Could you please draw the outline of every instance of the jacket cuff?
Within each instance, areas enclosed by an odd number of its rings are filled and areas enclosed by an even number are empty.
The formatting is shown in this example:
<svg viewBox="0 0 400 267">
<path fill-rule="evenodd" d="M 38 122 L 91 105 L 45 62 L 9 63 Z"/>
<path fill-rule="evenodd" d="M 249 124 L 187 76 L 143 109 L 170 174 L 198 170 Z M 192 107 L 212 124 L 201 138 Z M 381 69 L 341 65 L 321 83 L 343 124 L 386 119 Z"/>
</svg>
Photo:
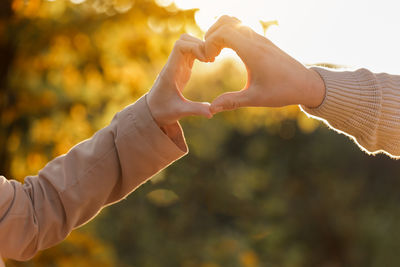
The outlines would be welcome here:
<svg viewBox="0 0 400 267">
<path fill-rule="evenodd" d="M 355 141 L 361 146 L 371 152 L 377 151 L 379 148 L 377 142 L 377 132 L 381 110 L 382 94 L 374 74 L 366 69 L 360 69 L 356 71 L 346 71 L 342 72 L 332 71 L 321 68 L 313 67 L 312 69 L 316 71 L 322 78 L 325 84 L 326 90 L 326 95 L 321 105 L 316 108 L 308 108 L 304 106 L 300 107 L 307 113 L 325 121 L 330 126 L 355 138 Z"/>
<path fill-rule="evenodd" d="M 125 129 L 122 129 L 123 133 L 129 135 L 129 132 L 136 131 L 135 135 L 140 135 L 140 139 L 147 144 L 150 151 L 161 157 L 167 162 L 171 162 L 183 156 L 188 153 L 188 149 L 182 129 L 179 123 L 177 122 L 169 127 L 173 130 L 174 136 L 170 137 L 164 133 L 155 121 L 152 116 L 146 100 L 147 96 L 146 94 L 136 102 L 123 110 L 121 116 L 127 115 L 132 119 L 135 129 L 131 129 L 131 125 L 126 125 Z"/>
</svg>

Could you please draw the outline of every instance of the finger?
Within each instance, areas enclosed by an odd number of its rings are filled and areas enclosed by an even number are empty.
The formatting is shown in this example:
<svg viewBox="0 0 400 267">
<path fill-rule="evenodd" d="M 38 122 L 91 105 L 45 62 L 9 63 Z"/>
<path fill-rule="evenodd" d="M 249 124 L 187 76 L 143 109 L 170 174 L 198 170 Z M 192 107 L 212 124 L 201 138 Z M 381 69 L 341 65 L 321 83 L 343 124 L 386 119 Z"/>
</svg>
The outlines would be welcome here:
<svg viewBox="0 0 400 267">
<path fill-rule="evenodd" d="M 196 115 L 197 116 L 203 116 L 210 119 L 213 115 L 210 110 L 210 103 L 204 102 L 195 102 L 185 99 L 181 107 L 181 113 L 183 117 Z"/>
<path fill-rule="evenodd" d="M 211 103 L 210 110 L 212 114 L 216 114 L 216 113 L 229 110 L 233 110 L 239 108 L 247 106 L 248 102 L 248 91 L 246 90 L 240 90 L 242 91 L 235 92 L 231 92 L 225 93 L 219 96 Z"/>
<path fill-rule="evenodd" d="M 216 23 L 213 24 L 206 33 L 205 35 L 205 39 L 218 29 L 220 27 L 223 25 L 228 24 L 238 24 L 242 22 L 238 19 L 234 17 L 229 17 L 231 16 L 224 15 L 219 18 Z"/>
<path fill-rule="evenodd" d="M 247 46 L 248 42 L 247 38 L 238 30 L 237 25 L 231 25 L 225 24 L 217 29 L 210 35 L 206 38 L 205 43 L 205 56 L 209 61 L 217 57 L 223 48 L 230 48 L 236 51 L 240 57 L 244 56 L 247 50 Z"/>
<path fill-rule="evenodd" d="M 189 34 L 185 33 L 181 35 L 180 38 L 182 40 L 194 42 L 199 44 L 203 44 L 204 42 L 201 40 Z"/>
<path fill-rule="evenodd" d="M 174 53 L 179 52 L 180 55 L 186 54 L 190 54 L 201 61 L 206 61 L 205 53 L 204 52 L 204 48 L 203 44 L 201 44 L 193 42 L 180 39 L 176 42 L 175 47 L 176 51 L 172 52 Z"/>
<path fill-rule="evenodd" d="M 205 54 L 205 45 L 204 41 L 201 40 L 191 35 L 186 33 L 181 35 L 180 39 L 183 40 L 190 42 L 192 42 L 198 44 L 203 54 L 204 56 Z"/>
</svg>

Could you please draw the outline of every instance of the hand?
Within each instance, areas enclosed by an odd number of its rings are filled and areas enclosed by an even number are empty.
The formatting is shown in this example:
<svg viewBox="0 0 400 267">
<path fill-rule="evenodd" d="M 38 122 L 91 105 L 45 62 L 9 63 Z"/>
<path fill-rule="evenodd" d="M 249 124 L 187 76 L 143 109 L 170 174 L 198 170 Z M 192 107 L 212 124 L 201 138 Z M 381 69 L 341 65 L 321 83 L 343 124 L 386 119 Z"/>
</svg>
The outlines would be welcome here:
<svg viewBox="0 0 400 267">
<path fill-rule="evenodd" d="M 153 117 L 160 127 L 171 125 L 183 117 L 194 115 L 200 115 L 211 119 L 210 103 L 203 103 L 188 101 L 182 94 L 183 90 L 190 78 L 192 67 L 195 59 L 202 61 L 206 61 L 204 53 L 204 42 L 187 34 L 183 34 L 180 39 L 176 42 L 167 62 L 147 96 L 147 101 Z"/>
<path fill-rule="evenodd" d="M 270 107 L 277 107 L 295 104 L 300 104 L 310 107 L 317 107 L 322 103 L 325 93 L 325 87 L 322 78 L 313 70 L 307 68 L 274 45 L 270 40 L 256 33 L 248 27 L 243 26 L 238 19 L 226 16 L 223 16 L 209 29 L 205 36 L 205 54 L 208 60 L 213 61 L 223 48 L 227 47 L 233 49 L 243 61 L 246 67 L 248 75 L 247 84 L 241 91 L 225 93 L 217 97 L 212 103 L 210 109 L 213 114 L 221 111 L 234 109 L 247 106 Z"/>
</svg>

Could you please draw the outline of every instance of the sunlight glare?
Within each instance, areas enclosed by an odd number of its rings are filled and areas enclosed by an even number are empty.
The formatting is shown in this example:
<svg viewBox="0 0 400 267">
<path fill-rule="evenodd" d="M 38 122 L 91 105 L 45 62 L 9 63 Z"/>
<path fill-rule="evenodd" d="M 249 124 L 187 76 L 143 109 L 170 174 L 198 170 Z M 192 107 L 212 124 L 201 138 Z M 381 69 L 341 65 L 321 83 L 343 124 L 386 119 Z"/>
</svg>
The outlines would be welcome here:
<svg viewBox="0 0 400 267">
<path fill-rule="evenodd" d="M 173 0 L 180 9 L 199 9 L 196 13 L 195 18 L 198 25 L 205 32 L 223 14 L 238 17 L 244 24 L 263 35 L 262 27 L 259 21 L 267 21 L 278 20 L 279 26 L 271 26 L 265 35 L 283 50 L 304 64 L 327 62 L 347 66 L 352 69 L 364 67 L 376 72 L 400 73 L 400 68 L 397 64 L 400 60 L 400 35 L 394 34 L 400 24 L 400 17 L 396 14 L 400 7 L 400 3 L 393 0 L 371 1 L 355 0 L 351 1 L 343 0 L 328 0 L 324 1 L 316 0 L 277 0 L 273 1 L 255 0 L 224 0 L 212 1 L 206 0 L 202 1 L 194 0 Z"/>
</svg>

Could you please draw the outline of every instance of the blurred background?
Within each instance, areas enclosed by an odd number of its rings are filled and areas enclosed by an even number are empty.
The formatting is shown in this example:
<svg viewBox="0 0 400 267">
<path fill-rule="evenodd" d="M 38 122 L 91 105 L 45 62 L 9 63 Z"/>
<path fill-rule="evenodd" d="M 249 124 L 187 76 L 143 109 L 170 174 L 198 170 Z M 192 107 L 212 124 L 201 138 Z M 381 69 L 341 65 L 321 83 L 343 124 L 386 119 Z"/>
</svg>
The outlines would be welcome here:
<svg viewBox="0 0 400 267">
<path fill-rule="evenodd" d="M 367 156 L 347 137 L 336 134 L 318 121 L 307 118 L 296 106 L 277 109 L 248 108 L 220 114 L 209 120 L 194 117 L 181 120 L 190 150 L 189 155 L 154 177 L 125 200 L 102 211 L 96 219 L 74 232 L 61 244 L 38 254 L 33 260 L 24 263 L 8 260 L 6 266 L 69 266 L 196 267 L 321 266 L 325 267 L 348 266 L 399 266 L 400 222 L 400 163 L 383 156 Z M 202 39 L 206 29 L 224 9 L 217 1 L 119 0 L 1 0 L 0 12 L 0 173 L 8 178 L 23 181 L 25 176 L 35 174 L 51 159 L 66 152 L 73 146 L 109 123 L 114 114 L 147 92 L 164 64 L 175 41 L 185 31 Z M 189 98 L 200 101 L 209 101 L 222 92 L 241 89 L 246 81 L 245 69 L 232 52 L 225 52 L 215 64 L 196 64 L 192 78 L 184 94 Z M 321 39 L 308 34 L 302 40 L 279 41 L 279 31 L 289 25 L 298 25 L 295 20 L 280 19 L 279 14 L 293 13 L 293 6 L 287 5 L 263 17 L 257 7 L 233 1 L 228 13 L 238 16 L 258 31 L 278 40 L 290 53 L 300 46 L 299 57 L 303 63 L 315 63 L 301 53 L 310 44 L 308 53 L 333 51 L 342 56 L 343 48 L 325 41 L 323 50 L 312 49 Z M 268 22 L 260 25 L 259 21 L 279 20 L 268 30 Z M 308 12 L 298 12 L 306 22 Z M 350 64 L 334 57 L 336 64 Z M 367 63 L 379 67 L 379 61 Z M 332 20 L 318 22 L 332 25 Z M 247 12 L 235 14 L 235 9 Z M 354 67 L 361 63 L 354 59 Z M 375 8 L 367 3 L 363 7 Z"/>
</svg>

